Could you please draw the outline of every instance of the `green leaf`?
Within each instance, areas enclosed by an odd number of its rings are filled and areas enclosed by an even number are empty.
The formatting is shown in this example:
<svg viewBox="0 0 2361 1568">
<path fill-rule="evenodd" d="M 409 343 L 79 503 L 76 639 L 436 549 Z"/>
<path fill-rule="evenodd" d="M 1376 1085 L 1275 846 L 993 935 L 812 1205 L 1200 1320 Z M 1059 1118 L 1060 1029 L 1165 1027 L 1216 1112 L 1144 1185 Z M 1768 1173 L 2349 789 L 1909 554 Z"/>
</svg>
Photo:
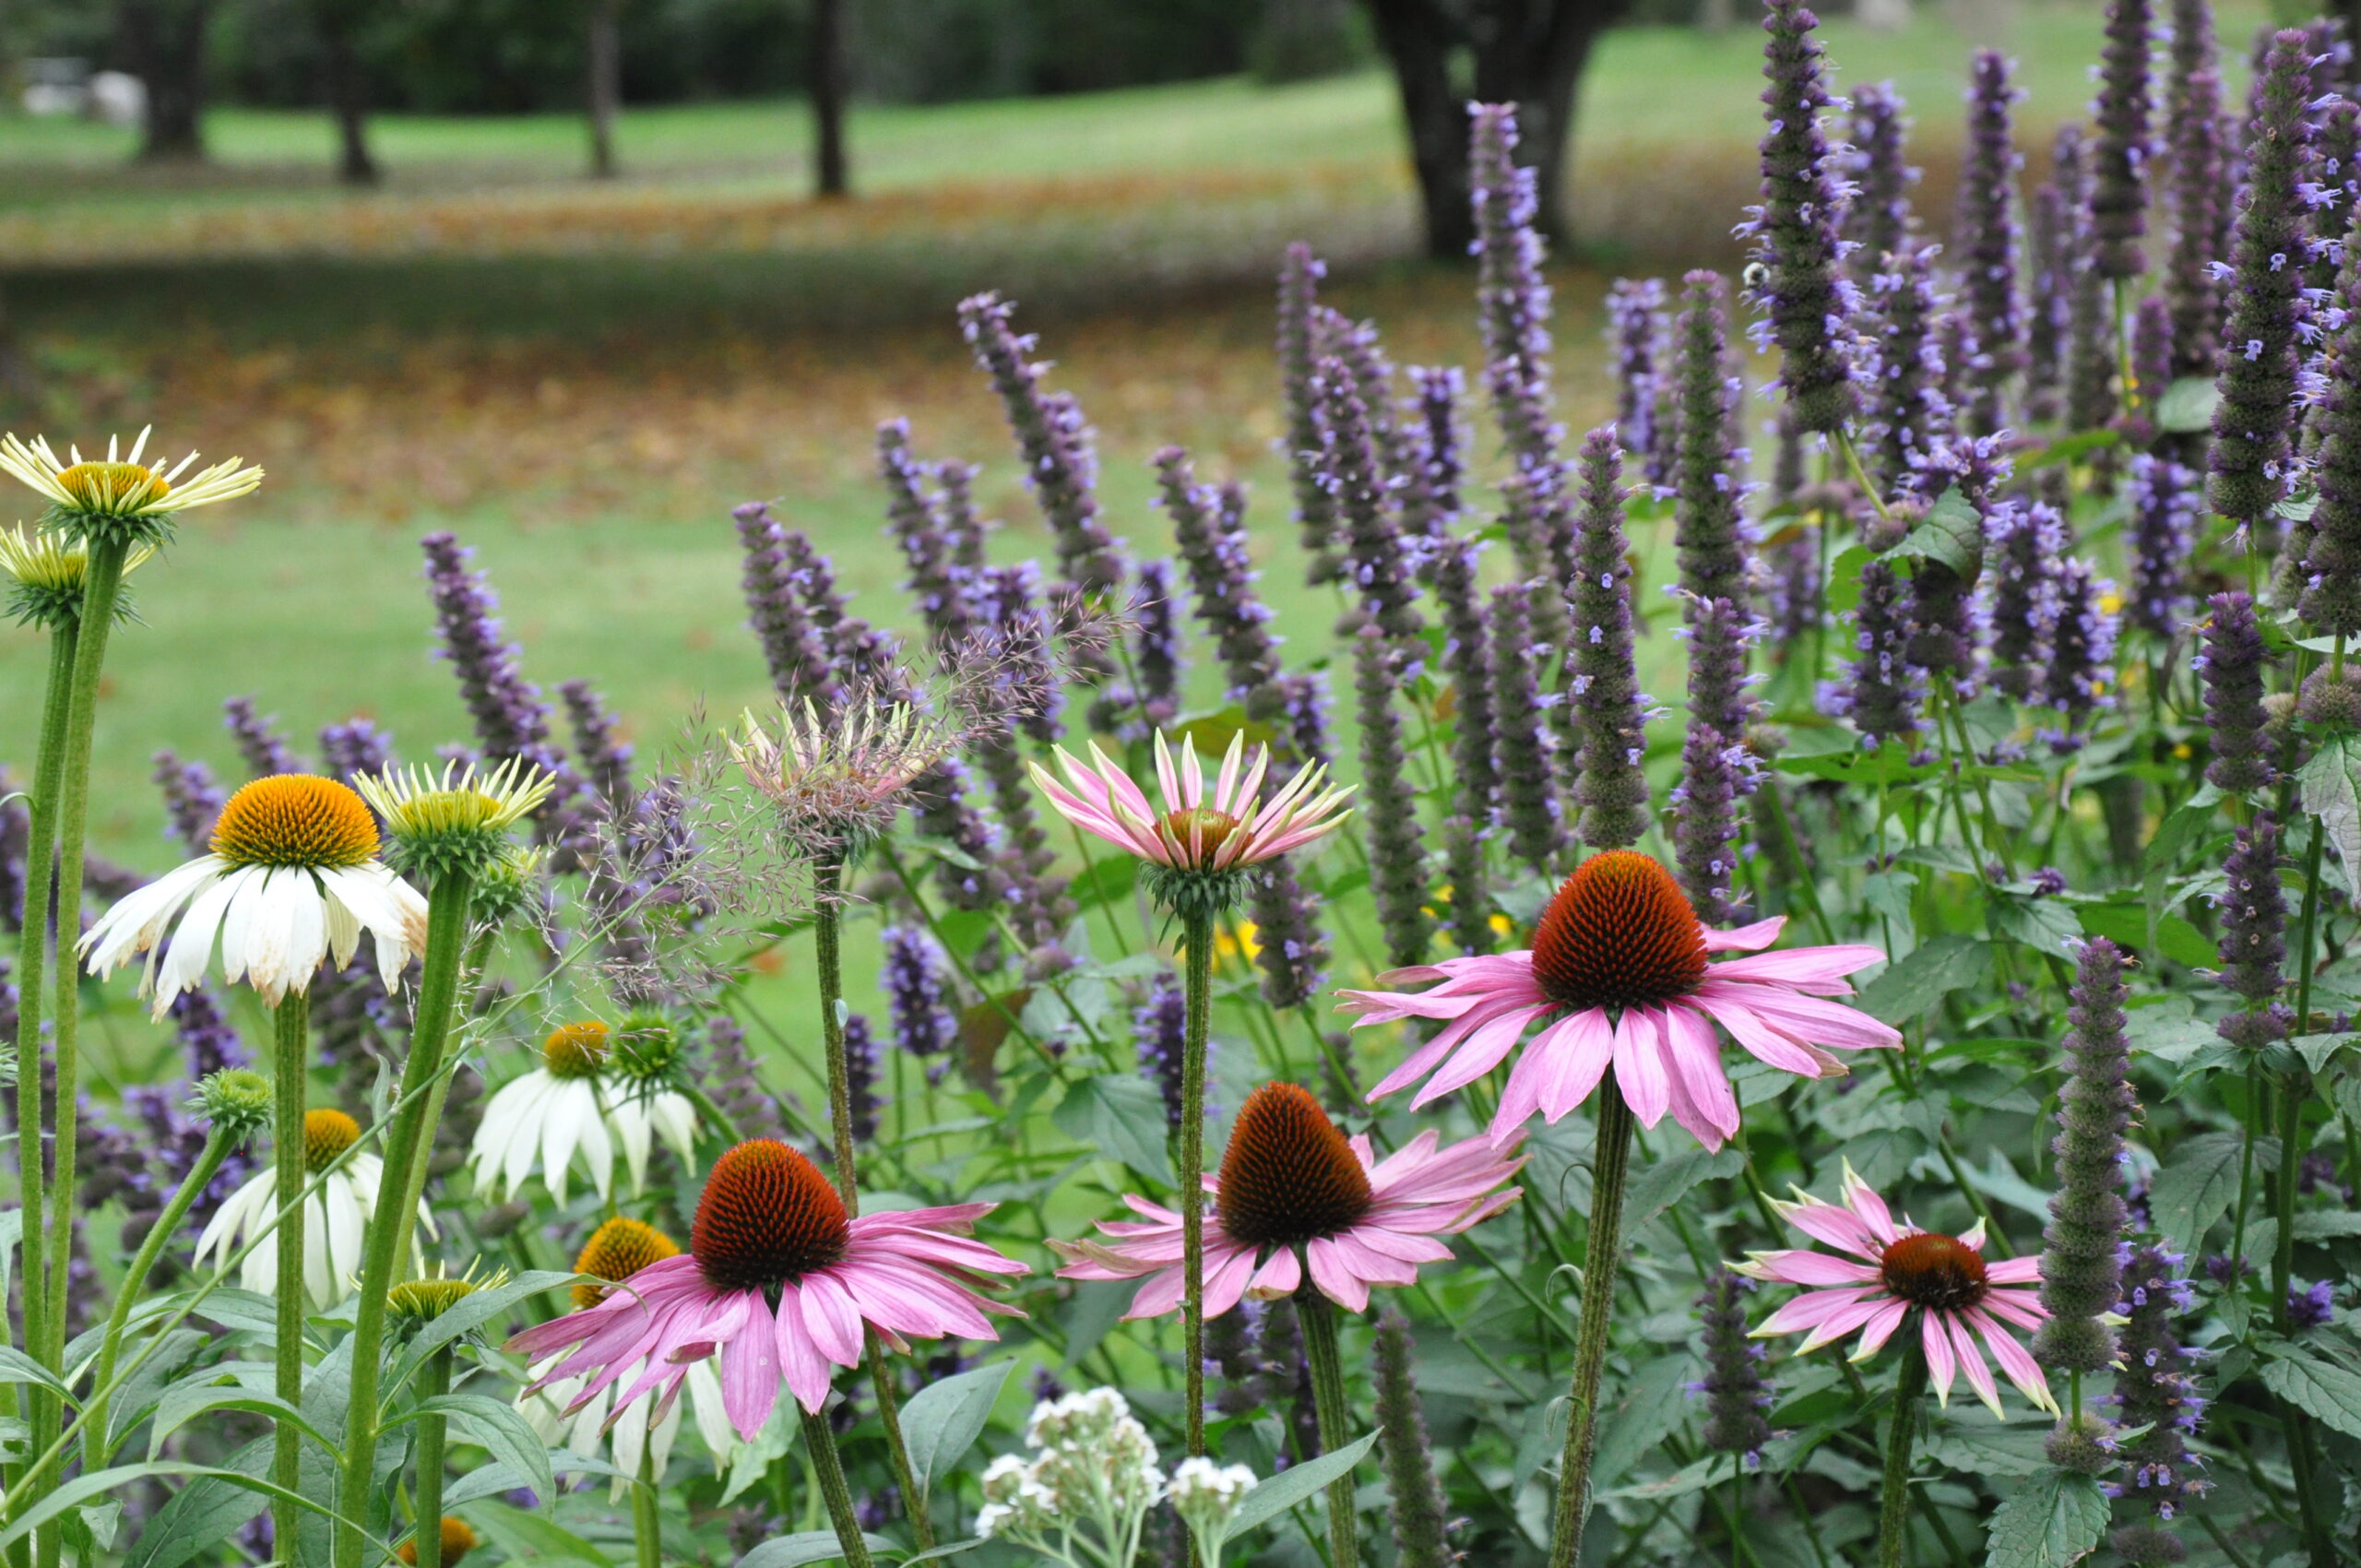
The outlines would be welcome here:
<svg viewBox="0 0 2361 1568">
<path fill-rule="evenodd" d="M 1854 544 L 1838 552 L 1831 562 L 1829 578 L 1823 593 L 1824 612 L 1832 617 L 1840 616 L 1857 608 L 1859 601 L 1862 569 L 1873 556 L 1865 545 Z"/>
<path fill-rule="evenodd" d="M 841 1558 L 845 1554 L 834 1530 L 815 1530 L 777 1538 L 759 1544 L 737 1562 L 736 1568 L 801 1568 L 801 1565 Z M 872 1552 L 890 1552 L 896 1550 L 894 1543 L 883 1538 L 864 1534 L 863 1539 Z"/>
<path fill-rule="evenodd" d="M 1068 884 L 1068 894 L 1074 901 L 1077 908 L 1086 909 L 1129 897 L 1134 886 L 1141 861 L 1132 854 L 1115 854 L 1093 861 L 1084 872 Z"/>
<path fill-rule="evenodd" d="M 2134 952 L 2155 954 L 2187 968 L 2210 968 L 2219 961 L 2215 944 L 2182 916 L 2160 913 L 2155 921 L 2152 944 L 2148 912 L 2142 904 L 2111 902 L 2079 905 L 2076 911 L 2082 932 L 2092 936 L 2104 936 Z"/>
<path fill-rule="evenodd" d="M 2048 1429 L 1944 1420 L 1935 1426 L 1928 1443 L 1928 1455 L 1953 1471 L 1973 1476 L 2031 1477 L 2048 1467 L 2045 1446 Z"/>
<path fill-rule="evenodd" d="M 1994 894 L 1987 906 L 1994 932 L 2047 953 L 2073 957 L 2082 936 L 2082 926 L 2073 907 L 2058 899 Z"/>
<path fill-rule="evenodd" d="M 1226 1540 L 1259 1526 L 1321 1491 L 1330 1482 L 1349 1473 L 1375 1443 L 1378 1434 L 1373 1431 L 1348 1445 L 1295 1466 L 1258 1484 L 1241 1499 L 1221 1538 Z"/>
<path fill-rule="evenodd" d="M 472 1291 L 421 1328 L 409 1340 L 386 1383 L 387 1390 L 402 1387 L 433 1352 L 461 1336 L 483 1325 L 528 1296 L 571 1285 L 580 1276 L 564 1271 L 528 1270 L 500 1284 Z"/>
<path fill-rule="evenodd" d="M 1954 488 L 1945 490 L 1901 541 L 1885 552 L 1888 557 L 1906 557 L 1940 564 L 1972 583 L 1979 573 L 1982 560 L 1984 530 L 1983 520 L 1973 505 Z"/>
<path fill-rule="evenodd" d="M 1695 1361 L 1687 1354 L 1665 1355 L 1640 1367 L 1603 1413 L 1592 1474 L 1593 1487 L 1608 1487 L 1621 1478 L 1639 1459 L 1656 1447 L 1691 1406 L 1682 1394 L 1682 1386 L 1695 1375 Z"/>
<path fill-rule="evenodd" d="M 0 1549 L 6 1549 L 39 1527 L 90 1499 L 142 1480 L 178 1478 L 210 1478 L 273 1498 L 295 1503 L 308 1512 L 334 1520 L 335 1512 L 299 1491 L 289 1491 L 255 1476 L 231 1469 L 182 1462 L 167 1461 L 116 1467 L 77 1477 L 58 1484 L 37 1503 L 13 1517 L 0 1534 Z"/>
<path fill-rule="evenodd" d="M 2226 1132 L 2210 1132 L 2186 1139 L 2173 1149 L 2151 1187 L 2151 1206 L 2155 1225 L 2177 1251 L 2193 1254 L 2207 1229 L 2225 1213 L 2236 1195 L 2241 1160 L 2241 1135 Z"/>
<path fill-rule="evenodd" d="M 909 1398 L 900 1411 L 900 1425 L 921 1507 L 936 1483 L 950 1474 L 980 1434 L 1016 1363 L 1003 1361 L 928 1384 Z"/>
<path fill-rule="evenodd" d="M 446 1486 L 443 1500 L 446 1512 L 482 1498 L 493 1498 L 531 1485 L 531 1478 L 497 1462 L 480 1466 Z M 560 1476 L 594 1475 L 632 1479 L 607 1460 L 575 1454 L 569 1450 L 554 1450 L 552 1455 L 552 1471 Z"/>
<path fill-rule="evenodd" d="M 172 1495 L 140 1531 L 125 1560 L 125 1568 L 180 1568 L 196 1557 L 217 1551 L 221 1543 L 265 1508 L 266 1495 L 247 1485 L 229 1483 L 216 1477 L 198 1478 Z M 267 1473 L 273 1460 L 274 1438 L 267 1434 L 243 1446 L 226 1461 L 225 1470 L 256 1480 Z"/>
<path fill-rule="evenodd" d="M 2361 1375 L 2327 1361 L 2319 1360 L 2294 1347 L 2279 1348 L 2260 1368 L 2260 1378 L 2272 1392 L 2348 1437 L 2361 1437 Z"/>
<path fill-rule="evenodd" d="M 1715 1454 L 1693 1461 L 1674 1473 L 1604 1492 L 1603 1497 L 1654 1502 L 1660 1502 L 1704 1490 L 1728 1475 L 1731 1467 L 1725 1456 Z"/>
<path fill-rule="evenodd" d="M 455 1394 L 439 1396 L 420 1402 L 419 1413 L 442 1413 L 471 1441 L 487 1450 L 495 1461 L 529 1478 L 528 1482 L 539 1496 L 554 1496 L 555 1489 L 547 1445 L 520 1411 L 508 1403 L 480 1395 Z"/>
<path fill-rule="evenodd" d="M 2361 764 L 2361 747 L 2351 735 L 2334 734 L 2322 738 L 2317 750 L 2297 773 L 2297 780 L 2305 803 L 2317 819 L 2334 855 L 2340 876 L 2349 891 L 2361 896 L 2361 778 L 2356 778 L 2356 764 Z"/>
<path fill-rule="evenodd" d="M 2192 434 L 2209 431 L 2220 394 L 2213 378 L 2192 376 L 2175 379 L 2157 400 L 2155 421 L 2160 431 L 2170 434 Z"/>
<path fill-rule="evenodd" d="M 579 1562 L 599 1568 L 615 1568 L 611 1559 L 595 1544 L 537 1512 L 528 1512 L 486 1498 L 471 1504 L 468 1517 L 512 1562 L 534 1559 Z"/>
<path fill-rule="evenodd" d="M 1635 1228 L 1658 1217 L 1703 1182 L 1737 1176 L 1744 1168 L 1743 1156 L 1732 1146 L 1712 1153 L 1692 1143 L 1685 1143 L 1674 1153 L 1647 1164 L 1631 1182 L 1626 1198 L 1625 1225 Z"/>
<path fill-rule="evenodd" d="M 1857 1006 L 1880 1021 L 1898 1028 L 1913 1022 L 1940 1004 L 1949 993 L 1981 982 L 1989 972 L 1990 948 L 1985 942 L 1954 933 L 1935 936 L 1887 968 L 1863 988 Z"/>
<path fill-rule="evenodd" d="M 2064 1568 L 2096 1549 L 2109 1523 L 2109 1503 L 2095 1478 L 2047 1467 L 2027 1479 L 1993 1514 L 1987 1547 L 1987 1568 Z"/>
<path fill-rule="evenodd" d="M 274 1395 L 251 1391 L 234 1384 L 211 1385 L 184 1384 L 168 1391 L 158 1405 L 150 1422 L 149 1459 L 154 1460 L 167 1438 L 196 1416 L 214 1409 L 239 1410 L 273 1419 L 291 1420 L 303 1433 L 331 1451 L 338 1445 L 301 1414 Z"/>
<path fill-rule="evenodd" d="M 0 1383 L 35 1384 L 64 1396 L 78 1406 L 61 1381 L 44 1366 L 13 1347 L 0 1345 Z"/>
<path fill-rule="evenodd" d="M 1168 1122 L 1161 1092 L 1137 1074 L 1107 1074 L 1072 1086 L 1050 1117 L 1054 1125 L 1067 1135 L 1169 1187 L 1176 1181 L 1167 1148 Z"/>
<path fill-rule="evenodd" d="M 949 1557 L 970 1550 L 983 1543 L 984 1538 L 977 1537 L 936 1547 L 929 1550 L 917 1553 L 902 1560 L 898 1568 L 912 1568 L 919 1563 Z"/>
</svg>

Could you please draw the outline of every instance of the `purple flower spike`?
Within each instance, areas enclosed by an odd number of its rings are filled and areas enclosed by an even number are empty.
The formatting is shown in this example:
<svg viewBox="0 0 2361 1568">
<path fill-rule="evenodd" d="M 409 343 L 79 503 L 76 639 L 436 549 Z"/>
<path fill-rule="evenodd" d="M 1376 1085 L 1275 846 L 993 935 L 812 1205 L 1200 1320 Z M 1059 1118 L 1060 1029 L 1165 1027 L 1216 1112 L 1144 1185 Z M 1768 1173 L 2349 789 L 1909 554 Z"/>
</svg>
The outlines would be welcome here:
<svg viewBox="0 0 2361 1568">
<path fill-rule="evenodd" d="M 306 771 L 278 729 L 276 717 L 260 714 L 252 696 L 232 696 L 223 703 L 224 722 L 252 778 Z"/>
<path fill-rule="evenodd" d="M 2185 1561 L 2189 1550 L 2173 1534 L 2171 1523 L 2181 1509 L 2210 1489 L 2202 1457 L 2189 1451 L 2206 1404 L 2193 1374 L 2195 1357 L 2177 1338 L 2173 1321 L 2195 1311 L 2195 1295 L 2181 1269 L 2183 1259 L 2155 1244 L 2130 1248 L 2122 1266 L 2123 1296 L 2114 1310 L 2127 1320 L 2118 1332 L 2121 1365 L 2111 1397 L 2120 1426 L 2143 1431 L 2117 1449 L 2117 1478 L 2108 1491 L 2150 1515 L 2114 1531 L 2110 1543 L 2130 1568 L 2169 1568 Z"/>
<path fill-rule="evenodd" d="M 2303 31 L 2285 29 L 2273 37 L 2259 87 L 2260 111 L 2248 128 L 2247 192 L 2237 220 L 2226 342 L 2216 378 L 2220 398 L 2213 418 L 2209 498 L 2213 510 L 2257 530 L 2269 527 L 2271 508 L 2285 495 L 2292 475 L 2291 451 L 2297 362 L 2296 331 L 2306 215 L 2296 188 L 2308 159 L 2311 43 Z"/>
<path fill-rule="evenodd" d="M 2092 109 L 2096 136 L 2093 152 L 2094 186 L 2091 203 L 2096 270 L 2106 279 L 2136 278 L 2146 267 L 2142 242 L 2146 231 L 2147 182 L 2144 176 L 2150 154 L 2152 0 L 2110 0 L 2105 30 L 2099 94 Z"/>
<path fill-rule="evenodd" d="M 2120 1253 L 2129 1215 L 2121 1191 L 2126 1133 L 2138 1104 L 2130 1082 L 2124 1014 L 2123 954 L 2105 936 L 2093 939 L 2082 951 L 2070 997 L 2069 1029 L 2063 1047 L 2068 1075 L 2058 1111 L 2060 1132 L 2052 1143 L 2059 1191 L 2051 1198 L 2041 1261 L 2041 1301 L 2051 1315 L 2034 1336 L 2033 1354 L 2048 1370 L 2082 1372 L 2103 1371 L 2116 1359 L 2115 1333 L 2101 1318 L 2114 1312 L 2121 1294 Z"/>
<path fill-rule="evenodd" d="M 1844 215 L 1843 238 L 1852 248 L 1847 266 L 1857 288 L 1866 293 L 1890 254 L 1901 252 L 1916 228 L 1908 193 L 1922 172 L 1904 160 L 1907 125 L 1903 97 L 1891 81 L 1859 86 L 1851 96 L 1850 146 L 1844 157 L 1845 171 L 1855 189 Z"/>
<path fill-rule="evenodd" d="M 2019 240 L 2013 196 L 2022 160 L 2012 143 L 2012 106 L 2021 94 L 2011 82 L 2011 65 L 1996 51 L 1986 49 L 1975 54 L 1968 97 L 1968 149 L 1961 178 L 1957 221 L 1957 247 L 1968 327 L 1979 350 L 1976 362 L 1964 366 L 1970 391 L 1965 410 L 1967 428 L 1977 435 L 1992 434 L 2003 426 L 2005 391 L 2023 367 L 2025 310 L 2015 268 Z"/>
<path fill-rule="evenodd" d="M 1762 201 L 1738 231 L 1753 241 L 1747 275 L 1750 303 L 1765 317 L 1769 339 L 1781 350 L 1780 384 L 1806 432 L 1836 432 L 1853 415 L 1856 398 L 1839 335 L 1850 311 L 1853 291 L 1837 267 L 1840 250 L 1836 227 L 1843 203 L 1839 181 L 1820 120 L 1831 104 L 1823 75 L 1823 47 L 1813 35 L 1819 20 L 1799 0 L 1766 0 L 1764 90 L 1767 128 L 1761 144 Z"/>
</svg>

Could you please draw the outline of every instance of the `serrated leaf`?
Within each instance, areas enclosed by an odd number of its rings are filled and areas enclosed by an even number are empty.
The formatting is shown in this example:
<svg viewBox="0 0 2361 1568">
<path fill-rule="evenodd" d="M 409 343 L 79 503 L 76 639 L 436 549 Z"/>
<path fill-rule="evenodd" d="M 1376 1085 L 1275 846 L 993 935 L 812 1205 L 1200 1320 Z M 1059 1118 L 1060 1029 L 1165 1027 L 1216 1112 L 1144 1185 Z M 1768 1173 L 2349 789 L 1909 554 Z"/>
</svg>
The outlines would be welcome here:
<svg viewBox="0 0 2361 1568">
<path fill-rule="evenodd" d="M 1862 989 L 1857 1006 L 1880 1021 L 1898 1028 L 1913 1022 L 1941 1003 L 1951 992 L 1979 983 L 1989 973 L 1990 951 L 1988 944 L 1961 934 L 1937 935 L 1888 968 Z"/>
<path fill-rule="evenodd" d="M 2025 1480 L 1993 1514 L 1987 1546 L 1987 1568 L 2065 1568 L 2094 1550 L 2107 1529 L 2110 1511 L 2108 1500 L 2095 1479 L 2047 1467 Z"/>
<path fill-rule="evenodd" d="M 2170 434 L 2192 434 L 2209 431 L 2220 394 L 2213 378 L 2190 376 L 2176 379 L 2168 385 L 2156 403 L 2155 422 L 2160 431 Z"/>
<path fill-rule="evenodd" d="M 2325 833 L 2342 879 L 2348 891 L 2361 897 L 2361 779 L 2356 779 L 2355 766 L 2361 763 L 2361 749 L 2349 735 L 2336 734 L 2324 738 L 2298 773 L 2297 781 L 2305 803 Z"/>
<path fill-rule="evenodd" d="M 1951 1469 L 1970 1476 L 2030 1477 L 2048 1467 L 2045 1448 L 2047 1431 L 2037 1428 L 1946 1420 L 1937 1425 L 1928 1445 L 1929 1455 Z"/>
<path fill-rule="evenodd" d="M 1972 584 L 1981 568 L 1984 540 L 1983 519 L 1973 505 L 1953 488 L 1945 490 L 1903 540 L 1885 552 L 1888 557 L 1905 557 L 1940 564 Z"/>
<path fill-rule="evenodd" d="M 1658 1217 L 1703 1182 L 1737 1176 L 1744 1168 L 1744 1158 L 1733 1146 L 1711 1152 L 1693 1143 L 1685 1143 L 1667 1157 L 1649 1162 L 1631 1181 L 1626 1198 L 1625 1225 L 1633 1229 Z"/>
<path fill-rule="evenodd" d="M 1160 1091 L 1138 1074 L 1107 1074 L 1074 1085 L 1051 1115 L 1052 1123 L 1066 1135 L 1169 1187 L 1176 1179 L 1167 1149 L 1169 1123 Z"/>
<path fill-rule="evenodd" d="M 1694 1359 L 1683 1353 L 1660 1357 L 1637 1370 L 1603 1413 L 1591 1477 L 1595 1487 L 1611 1486 L 1645 1455 L 1656 1447 L 1690 1408 L 1681 1387 L 1694 1376 Z"/>
<path fill-rule="evenodd" d="M 928 1384 L 909 1398 L 900 1410 L 900 1425 L 921 1506 L 940 1479 L 951 1473 L 979 1435 L 1015 1364 L 1004 1360 Z"/>
<path fill-rule="evenodd" d="M 2241 1162 L 2241 1135 L 2226 1132 L 2210 1132 L 2188 1138 L 2174 1148 L 2151 1186 L 2151 1208 L 2156 1227 L 2178 1252 L 2194 1253 L 2206 1230 L 2225 1213 L 2236 1195 Z"/>
<path fill-rule="evenodd" d="M 2260 1367 L 2260 1379 L 2272 1392 L 2349 1437 L 2361 1437 L 2361 1375 L 2293 1348 L 2284 1348 Z"/>
</svg>

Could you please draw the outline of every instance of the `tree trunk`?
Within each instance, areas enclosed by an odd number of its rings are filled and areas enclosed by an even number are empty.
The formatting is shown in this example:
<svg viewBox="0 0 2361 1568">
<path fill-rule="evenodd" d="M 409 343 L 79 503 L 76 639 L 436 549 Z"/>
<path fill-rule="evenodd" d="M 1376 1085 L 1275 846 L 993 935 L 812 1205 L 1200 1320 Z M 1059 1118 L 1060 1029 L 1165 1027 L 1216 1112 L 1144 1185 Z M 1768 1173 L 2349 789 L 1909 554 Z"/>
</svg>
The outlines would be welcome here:
<svg viewBox="0 0 2361 1568">
<path fill-rule="evenodd" d="M 593 0 L 588 20 L 587 95 L 590 138 L 591 173 L 594 178 L 611 178 L 618 172 L 612 139 L 621 100 L 619 0 Z"/>
<path fill-rule="evenodd" d="M 1481 102 L 1513 102 L 1519 110 L 1519 160 L 1536 169 L 1539 227 L 1556 244 L 1568 237 L 1567 180 L 1579 81 L 1596 37 L 1624 8 L 1629 0 L 1470 0 L 1460 21 L 1444 0 L 1367 0 L 1379 40 L 1394 67 L 1420 187 L 1429 255 L 1441 258 L 1465 255 L 1474 235 L 1466 167 L 1468 137 L 1464 95 L 1452 88 L 1451 59 L 1456 48 L 1471 48 L 1474 57 L 1474 97 Z"/>
<path fill-rule="evenodd" d="M 1394 69 L 1420 196 L 1428 255 L 1438 259 L 1465 258 L 1474 238 L 1467 165 L 1469 142 L 1465 107 L 1452 89 L 1449 65 L 1456 30 L 1434 0 L 1367 0 L 1378 38 Z"/>
<path fill-rule="evenodd" d="M 814 118 L 816 194 L 823 197 L 839 197 L 849 194 L 844 132 L 847 83 L 842 0 L 812 0 L 810 38 L 809 89 Z"/>
<path fill-rule="evenodd" d="M 376 184 L 382 175 L 367 144 L 365 77 L 351 38 L 354 18 L 338 0 L 327 0 L 316 9 L 323 48 L 323 74 L 326 95 L 337 123 L 339 141 L 338 178 L 347 184 L 364 185 Z"/>
<path fill-rule="evenodd" d="M 211 0 L 125 0 L 117 18 L 127 61 L 145 84 L 147 96 L 141 144 L 137 156 L 141 161 L 200 161 L 205 156 L 202 136 L 205 39 Z"/>
</svg>

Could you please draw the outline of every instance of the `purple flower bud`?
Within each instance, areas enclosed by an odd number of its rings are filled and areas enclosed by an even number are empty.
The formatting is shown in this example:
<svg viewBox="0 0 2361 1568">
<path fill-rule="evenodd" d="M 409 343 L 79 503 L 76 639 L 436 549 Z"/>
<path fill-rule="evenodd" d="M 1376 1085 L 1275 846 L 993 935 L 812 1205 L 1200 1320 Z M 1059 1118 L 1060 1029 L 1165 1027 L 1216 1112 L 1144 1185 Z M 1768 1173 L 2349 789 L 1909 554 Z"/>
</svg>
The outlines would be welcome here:
<svg viewBox="0 0 2361 1568">
<path fill-rule="evenodd" d="M 1956 233 L 1967 326 L 1980 350 L 1978 361 L 1966 368 L 1970 393 L 1964 412 L 1968 428 L 1977 434 L 1992 434 L 2005 424 L 2004 394 L 2014 375 L 2024 367 L 2025 313 L 2015 270 L 2019 241 L 2012 196 L 2023 160 L 2012 145 L 2012 104 L 2021 94 L 2011 82 L 2011 64 L 1988 48 L 1975 54 L 1968 97 L 1968 150 L 1961 176 Z"/>
<path fill-rule="evenodd" d="M 2142 174 L 2150 151 L 2151 0 L 2109 0 L 2103 47 L 2100 91 L 2091 112 L 2097 137 L 2093 148 L 2094 186 L 2091 200 L 2096 271 L 2106 279 L 2132 279 L 2146 268 L 2142 242 L 2146 231 L 2147 185 Z"/>
<path fill-rule="evenodd" d="M 1836 329 L 1849 311 L 1851 288 L 1839 271 L 1836 220 L 1843 205 L 1820 116 L 1831 105 L 1822 73 L 1823 47 L 1813 36 L 1818 18 L 1798 0 L 1766 0 L 1765 88 L 1766 131 L 1761 144 L 1762 203 L 1750 226 L 1754 242 L 1748 270 L 1750 303 L 1765 316 L 1781 352 L 1780 383 L 1806 431 L 1831 432 L 1840 429 L 1853 413 L 1856 398 Z"/>
</svg>

